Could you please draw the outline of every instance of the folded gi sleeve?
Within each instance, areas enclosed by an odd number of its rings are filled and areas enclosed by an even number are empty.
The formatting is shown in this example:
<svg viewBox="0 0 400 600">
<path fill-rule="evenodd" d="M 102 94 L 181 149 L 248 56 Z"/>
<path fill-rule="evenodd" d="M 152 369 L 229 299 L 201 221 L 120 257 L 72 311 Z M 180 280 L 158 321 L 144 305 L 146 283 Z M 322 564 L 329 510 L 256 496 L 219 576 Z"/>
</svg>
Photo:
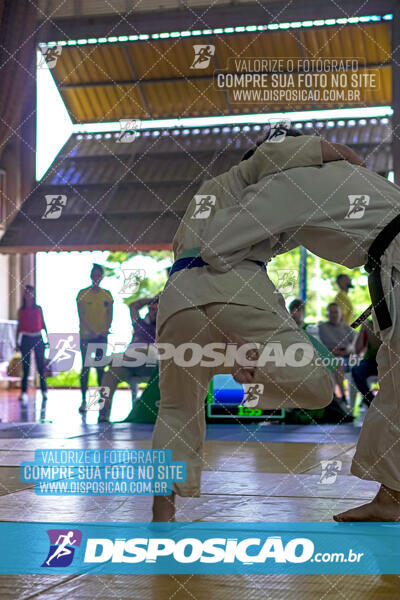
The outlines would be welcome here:
<svg viewBox="0 0 400 600">
<path fill-rule="evenodd" d="M 312 136 L 303 135 L 296 137 L 287 136 L 283 142 L 265 142 L 259 146 L 253 155 L 248 159 L 240 162 L 237 166 L 238 171 L 237 175 L 241 180 L 243 187 L 254 184 L 264 177 L 284 170 L 298 167 L 319 166 L 323 164 L 321 144 L 321 138 L 317 136 Z"/>
</svg>

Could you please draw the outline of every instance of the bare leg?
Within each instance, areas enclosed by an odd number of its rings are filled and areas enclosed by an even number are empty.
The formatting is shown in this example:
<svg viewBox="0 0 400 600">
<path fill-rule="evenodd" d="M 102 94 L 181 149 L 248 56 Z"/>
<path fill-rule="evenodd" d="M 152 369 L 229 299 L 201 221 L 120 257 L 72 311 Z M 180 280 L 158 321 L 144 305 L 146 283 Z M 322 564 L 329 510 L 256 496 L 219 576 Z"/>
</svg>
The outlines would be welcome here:
<svg viewBox="0 0 400 600">
<path fill-rule="evenodd" d="M 153 517 L 152 522 L 175 522 L 175 493 L 170 494 L 172 495 L 166 496 L 155 496 L 153 502 Z"/>
<path fill-rule="evenodd" d="M 381 522 L 385 521 L 392 522 L 400 521 L 400 492 L 388 488 L 382 484 L 376 496 L 371 502 L 349 510 L 334 516 L 334 521 L 345 522 L 351 521 L 364 522 Z"/>
</svg>

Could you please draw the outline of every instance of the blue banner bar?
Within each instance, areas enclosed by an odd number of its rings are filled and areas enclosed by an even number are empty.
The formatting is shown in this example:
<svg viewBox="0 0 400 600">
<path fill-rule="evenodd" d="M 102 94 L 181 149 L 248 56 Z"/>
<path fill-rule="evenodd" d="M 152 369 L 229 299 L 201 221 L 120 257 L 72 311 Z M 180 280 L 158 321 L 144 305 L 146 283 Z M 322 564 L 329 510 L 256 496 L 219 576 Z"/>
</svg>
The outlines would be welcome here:
<svg viewBox="0 0 400 600">
<path fill-rule="evenodd" d="M 400 523 L 203 523 L 154 524 L 150 523 L 17 523 L 0 523 L 0 574 L 76 574 L 89 572 L 111 574 L 351 574 L 400 574 Z"/>
</svg>

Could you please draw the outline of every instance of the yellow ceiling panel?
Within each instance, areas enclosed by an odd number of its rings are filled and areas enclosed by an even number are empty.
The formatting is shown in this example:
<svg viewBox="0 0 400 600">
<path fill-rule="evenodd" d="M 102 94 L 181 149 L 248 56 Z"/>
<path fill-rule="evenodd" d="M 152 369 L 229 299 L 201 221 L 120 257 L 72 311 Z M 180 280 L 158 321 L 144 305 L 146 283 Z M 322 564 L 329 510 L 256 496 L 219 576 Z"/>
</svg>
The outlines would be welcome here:
<svg viewBox="0 0 400 600">
<path fill-rule="evenodd" d="M 235 59 L 253 58 L 278 59 L 282 61 L 281 68 L 285 70 L 288 58 L 359 58 L 367 66 L 380 68 L 380 86 L 376 89 L 369 89 L 364 92 L 362 100 L 342 103 L 345 107 L 375 104 L 391 104 L 390 27 L 388 23 L 304 28 L 193 37 L 181 37 L 156 40 L 65 46 L 52 72 L 73 120 L 79 122 L 113 121 L 123 118 L 156 118 L 202 116 L 281 110 L 297 110 L 341 106 L 340 101 L 328 99 L 324 103 L 307 100 L 278 105 L 272 102 L 235 103 L 229 97 L 229 93 L 216 90 L 213 79 L 217 69 L 234 73 L 238 71 Z M 193 68 L 196 45 L 215 46 L 215 51 L 205 68 Z"/>
<path fill-rule="evenodd" d="M 216 115 L 227 114 L 227 109 L 223 93 L 214 90 L 212 82 L 203 81 L 193 82 L 184 82 L 170 83 L 149 84 L 142 86 L 153 117 L 158 118 L 165 117 L 172 114 L 182 118 L 190 116 Z"/>
<path fill-rule="evenodd" d="M 364 57 L 367 63 L 385 63 L 391 61 L 389 28 L 386 23 L 378 23 L 380 24 L 358 25 L 350 25 L 339 27 L 300 29 L 300 36 L 301 42 L 306 55 L 312 56 L 349 58 L 360 57 Z"/>
</svg>

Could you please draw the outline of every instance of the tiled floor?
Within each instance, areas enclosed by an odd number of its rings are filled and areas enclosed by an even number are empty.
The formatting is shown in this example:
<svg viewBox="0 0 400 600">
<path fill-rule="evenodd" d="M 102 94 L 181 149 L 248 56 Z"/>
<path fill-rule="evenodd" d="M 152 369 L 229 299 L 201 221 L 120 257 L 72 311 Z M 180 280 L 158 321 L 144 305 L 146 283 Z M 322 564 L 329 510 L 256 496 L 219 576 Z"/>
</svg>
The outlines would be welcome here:
<svg viewBox="0 0 400 600">
<path fill-rule="evenodd" d="M 0 390 L 0 424 L 12 422 L 29 423 L 33 422 L 68 423 L 72 425 L 82 423 L 82 418 L 78 411 L 81 400 L 80 390 L 76 389 L 49 389 L 47 402 L 43 403 L 40 392 L 29 391 L 27 404 L 23 404 L 18 400 L 20 393 L 17 389 L 8 391 Z M 117 389 L 112 406 L 111 420 L 116 421 L 124 419 L 128 414 L 132 405 L 130 389 Z M 97 423 L 98 410 L 88 410 L 84 420 L 88 424 Z"/>
<path fill-rule="evenodd" d="M 358 480 L 349 474 L 350 461 L 354 450 L 359 428 L 351 425 L 322 427 L 318 426 L 249 425 L 212 425 L 208 429 L 204 460 L 203 491 L 201 498 L 178 498 L 178 521 L 329 521 L 334 513 L 371 498 L 376 490 L 376 484 Z M 79 394 L 60 391 L 50 393 L 47 409 L 51 422 L 37 423 L 34 418 L 41 414 L 32 397 L 28 405 L 26 421 L 10 422 L 21 408 L 15 394 L 0 394 L 0 408 L 3 421 L 0 425 L 0 521 L 66 522 L 83 521 L 116 521 L 148 521 L 150 517 L 150 497 L 42 497 L 35 495 L 31 486 L 20 482 L 19 467 L 22 460 L 32 460 L 35 448 L 87 448 L 126 447 L 149 448 L 152 428 L 146 425 L 110 424 L 95 425 L 96 415 L 90 415 L 85 424 L 78 413 Z M 17 576 L 0 576 L 0 600 L 7 600 L 67 600 L 148 600 L 257 600 L 396 599 L 400 597 L 400 578 L 396 576 L 291 576 L 195 575 L 124 576 L 102 575 L 53 576 L 43 575 Z M 334 459 L 342 461 L 342 470 L 334 485 L 318 485 L 321 470 L 320 460 Z M 128 413 L 130 400 L 129 393 L 121 391 L 116 411 Z"/>
</svg>

